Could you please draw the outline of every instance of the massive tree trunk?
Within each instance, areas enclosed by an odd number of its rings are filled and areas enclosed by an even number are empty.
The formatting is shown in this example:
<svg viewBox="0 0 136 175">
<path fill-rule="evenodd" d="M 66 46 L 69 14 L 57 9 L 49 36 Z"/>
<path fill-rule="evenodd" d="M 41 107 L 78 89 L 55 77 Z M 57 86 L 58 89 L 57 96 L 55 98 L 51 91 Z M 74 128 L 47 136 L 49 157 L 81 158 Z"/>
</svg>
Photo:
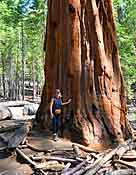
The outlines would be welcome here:
<svg viewBox="0 0 136 175">
<path fill-rule="evenodd" d="M 69 107 L 64 109 L 63 114 L 63 120 L 65 136 L 69 135 L 73 139 L 88 145 L 96 143 L 104 144 L 111 141 L 115 141 L 122 144 L 126 138 L 126 116 L 127 112 L 125 95 L 122 75 L 120 65 L 118 52 L 117 39 L 112 9 L 112 0 L 76 0 L 60 1 L 48 0 L 48 16 L 44 47 L 46 51 L 45 62 L 45 80 L 40 106 L 37 113 L 37 118 L 43 126 L 50 128 L 50 118 L 48 114 L 49 104 L 55 88 L 60 88 L 62 91 L 64 101 L 70 97 L 72 97 L 72 103 Z"/>
</svg>

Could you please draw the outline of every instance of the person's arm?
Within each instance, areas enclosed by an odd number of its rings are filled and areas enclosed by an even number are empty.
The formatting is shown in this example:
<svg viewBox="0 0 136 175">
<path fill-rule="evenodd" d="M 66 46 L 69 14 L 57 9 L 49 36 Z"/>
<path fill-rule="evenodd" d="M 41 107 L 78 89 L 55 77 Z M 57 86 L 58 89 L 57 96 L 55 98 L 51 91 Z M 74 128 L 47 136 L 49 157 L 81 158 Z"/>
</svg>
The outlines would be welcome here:
<svg viewBox="0 0 136 175">
<path fill-rule="evenodd" d="M 70 99 L 66 102 L 62 102 L 62 106 L 67 105 L 70 103 L 71 103 L 71 99 Z"/>
<path fill-rule="evenodd" d="M 52 110 L 54 99 L 52 97 L 50 105 L 50 112 L 51 118 L 53 118 L 53 114 Z"/>
</svg>

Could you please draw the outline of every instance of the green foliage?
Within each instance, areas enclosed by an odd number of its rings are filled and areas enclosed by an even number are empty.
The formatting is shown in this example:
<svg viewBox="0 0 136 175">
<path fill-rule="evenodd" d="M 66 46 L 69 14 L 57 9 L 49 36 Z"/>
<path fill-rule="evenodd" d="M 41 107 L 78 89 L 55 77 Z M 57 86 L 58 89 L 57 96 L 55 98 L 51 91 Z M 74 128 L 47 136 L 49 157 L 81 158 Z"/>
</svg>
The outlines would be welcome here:
<svg viewBox="0 0 136 175">
<path fill-rule="evenodd" d="M 35 72 L 37 80 L 41 83 L 43 78 L 43 38 L 42 34 L 44 29 L 45 19 L 45 14 L 47 13 L 47 9 L 45 9 L 45 5 L 44 0 L 1 0 L 0 3 L 0 57 L 1 59 L 2 57 L 5 61 L 5 65 L 9 63 L 9 55 L 12 59 L 12 61 L 16 70 L 15 70 L 17 74 L 21 77 L 21 73 L 22 69 L 21 65 L 22 63 L 22 29 L 22 23 L 23 25 L 24 39 L 25 43 L 26 53 L 26 71 L 30 76 L 29 80 L 31 80 L 32 68 L 32 62 L 34 59 L 35 65 L 36 72 L 35 70 Z M 0 58 L 0 75 L 1 76 L 2 74 L 2 62 Z"/>
<path fill-rule="evenodd" d="M 135 82 L 136 82 L 136 1 L 128 0 L 114 0 L 114 6 L 116 22 L 117 31 L 118 37 L 118 41 L 120 54 L 121 62 L 123 73 L 125 80 L 129 98 L 131 98 L 132 93 L 131 90 L 131 84 Z M 122 16 L 122 18 L 120 19 L 119 20 L 119 16 Z"/>
</svg>

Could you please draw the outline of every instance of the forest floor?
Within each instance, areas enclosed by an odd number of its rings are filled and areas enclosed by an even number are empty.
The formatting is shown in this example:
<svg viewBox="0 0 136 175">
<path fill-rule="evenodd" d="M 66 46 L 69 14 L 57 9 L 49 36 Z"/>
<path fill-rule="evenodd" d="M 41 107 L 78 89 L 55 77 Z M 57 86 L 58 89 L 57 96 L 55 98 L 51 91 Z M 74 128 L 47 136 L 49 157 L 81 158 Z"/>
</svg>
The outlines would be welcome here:
<svg viewBox="0 0 136 175">
<path fill-rule="evenodd" d="M 66 139 L 60 138 L 59 139 L 57 142 L 53 141 L 51 134 L 44 131 L 32 130 L 27 138 L 27 143 L 28 141 L 29 145 L 27 148 L 24 148 L 22 149 L 25 154 L 29 157 L 33 156 L 39 153 L 40 151 L 40 154 L 46 152 L 50 152 L 50 150 L 57 151 L 66 151 L 64 150 L 71 151 L 72 149 L 72 143 Z M 0 175 L 30 175 L 34 173 L 34 172 L 31 167 L 31 166 L 28 165 L 26 161 L 21 161 L 23 160 L 17 157 L 15 151 L 11 153 L 8 152 L 7 149 L 1 149 L 6 145 L 0 138 Z M 2 99 L 0 103 L 0 107 L 4 105 L 4 106 L 9 105 L 8 109 L 9 109 L 12 116 L 9 120 L 9 117 L 8 120 L 5 119 L 1 121 L 0 125 L 3 125 L 4 122 L 6 122 L 6 124 L 4 124 L 4 126 L 10 122 L 11 120 L 11 124 L 15 119 L 15 121 L 20 122 L 24 121 L 25 122 L 34 119 L 35 115 L 23 115 L 23 111 L 24 107 L 18 103 L 16 107 L 14 104 L 15 103 L 9 101 L 3 102 L 3 100 Z M 7 109 L 6 107 L 6 112 L 5 110 L 4 115 L 8 115 Z M 33 144 L 32 148 L 28 147 Z M 38 148 L 38 153 L 37 151 Z M 35 150 L 36 148 L 36 152 Z"/>
<path fill-rule="evenodd" d="M 72 143 L 69 141 L 65 139 L 60 139 L 56 142 L 54 142 L 52 138 L 47 136 L 46 133 L 42 132 L 34 131 L 31 134 L 31 136 L 27 137 L 28 144 L 27 148 L 20 149 L 29 157 L 38 156 L 44 155 L 45 152 L 46 154 L 45 155 L 49 155 L 48 152 L 55 151 L 59 152 L 60 151 L 72 151 Z M 4 150 L 0 152 L 0 175 L 30 175 L 34 173 L 33 169 L 29 165 L 26 161 L 22 160 L 22 158 L 17 158 L 19 157 L 15 155 L 15 151 L 11 154 L 10 154 Z"/>
<path fill-rule="evenodd" d="M 54 175 L 61 174 L 62 170 L 67 170 L 71 171 L 75 167 L 77 167 L 77 174 L 84 174 L 81 170 L 90 166 L 89 161 L 94 163 L 94 166 L 96 163 L 96 171 L 97 169 L 98 158 L 100 160 L 102 155 L 103 157 L 107 154 L 105 151 L 101 152 L 94 150 L 82 147 L 78 144 L 73 147 L 73 143 L 67 139 L 59 138 L 58 142 L 53 141 L 52 135 L 44 131 L 35 130 L 31 130 L 25 142 L 16 149 L 10 151 L 6 148 L 7 149 L 2 149 L 5 145 L 1 143 L 2 140 L 0 139 L 0 175 L 33 175 L 50 174 Z M 22 120 L 29 121 L 34 118 L 34 115 L 31 116 L 22 114 L 23 110 L 22 105 L 17 107 L 10 107 L 10 112 L 15 114 L 13 116 L 10 120 L 3 120 L 2 122 L 14 121 L 22 122 Z M 103 170 L 102 173 L 111 170 L 111 161 L 113 152 L 110 153 L 111 149 L 108 149 L 109 159 L 107 162 L 106 167 L 102 166 L 101 169 Z M 128 156 L 127 159 L 133 159 L 133 162 L 131 162 L 131 167 L 128 162 L 127 165 L 123 165 L 124 166 L 134 169 L 136 169 L 136 152 L 134 151 L 133 155 Z M 18 149 L 26 155 L 27 158 L 22 157 L 22 155 L 18 154 Z M 122 163 L 122 159 L 117 162 L 115 159 L 115 163 L 121 167 Z M 131 109 L 130 108 L 130 112 L 135 112 L 136 110 L 135 108 Z M 78 169 L 77 165 L 81 163 L 81 169 Z M 92 159 L 88 161 L 88 157 L 92 156 Z M 131 120 L 135 122 L 135 118 L 132 117 Z M 127 174 L 132 173 L 130 169 Z M 37 165 L 43 168 L 36 168 Z M 69 175 L 76 174 L 71 172 Z M 43 173 L 42 169 L 46 169 Z M 48 168 L 51 171 L 47 171 Z M 93 174 L 98 174 L 97 172 Z M 82 166 L 85 165 L 84 168 Z"/>
</svg>

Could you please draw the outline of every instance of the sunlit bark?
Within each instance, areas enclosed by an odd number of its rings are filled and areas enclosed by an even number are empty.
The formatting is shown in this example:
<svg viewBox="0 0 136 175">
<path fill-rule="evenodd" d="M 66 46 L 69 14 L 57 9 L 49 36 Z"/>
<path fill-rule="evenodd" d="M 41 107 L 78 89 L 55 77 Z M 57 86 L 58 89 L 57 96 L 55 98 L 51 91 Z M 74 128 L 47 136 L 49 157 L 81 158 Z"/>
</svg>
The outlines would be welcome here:
<svg viewBox="0 0 136 175">
<path fill-rule="evenodd" d="M 45 79 L 46 79 L 43 90 L 41 103 L 37 114 L 37 118 L 43 126 L 50 128 L 50 118 L 47 112 L 50 100 L 53 94 L 54 88 L 61 88 L 63 95 L 63 101 L 72 96 L 72 103 L 68 108 L 63 110 L 63 120 L 65 136 L 69 135 L 73 139 L 83 143 L 87 145 L 99 143 L 101 145 L 111 141 L 115 141 L 121 144 L 126 138 L 126 102 L 122 76 L 119 59 L 117 41 L 112 9 L 112 0 L 76 0 L 60 1 L 48 0 L 48 17 L 45 46 L 46 51 L 45 62 Z"/>
</svg>

